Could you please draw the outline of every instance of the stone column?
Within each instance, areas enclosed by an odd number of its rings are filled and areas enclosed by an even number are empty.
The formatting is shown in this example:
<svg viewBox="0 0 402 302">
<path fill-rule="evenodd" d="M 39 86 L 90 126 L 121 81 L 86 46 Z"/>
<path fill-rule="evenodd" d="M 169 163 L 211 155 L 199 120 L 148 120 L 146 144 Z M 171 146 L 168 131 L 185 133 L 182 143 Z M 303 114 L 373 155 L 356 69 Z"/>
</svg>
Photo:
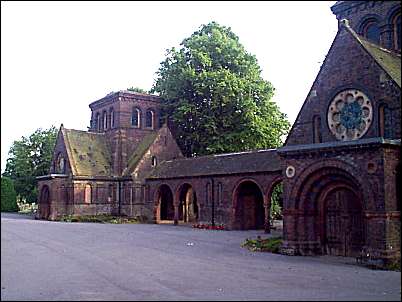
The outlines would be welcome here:
<svg viewBox="0 0 402 302">
<path fill-rule="evenodd" d="M 264 225 L 264 232 L 267 233 L 271 233 L 270 224 L 270 208 L 269 204 L 264 203 L 265 218 Z"/>
<path fill-rule="evenodd" d="M 178 225 L 179 213 L 179 206 L 176 204 L 174 204 L 174 225 Z"/>
</svg>

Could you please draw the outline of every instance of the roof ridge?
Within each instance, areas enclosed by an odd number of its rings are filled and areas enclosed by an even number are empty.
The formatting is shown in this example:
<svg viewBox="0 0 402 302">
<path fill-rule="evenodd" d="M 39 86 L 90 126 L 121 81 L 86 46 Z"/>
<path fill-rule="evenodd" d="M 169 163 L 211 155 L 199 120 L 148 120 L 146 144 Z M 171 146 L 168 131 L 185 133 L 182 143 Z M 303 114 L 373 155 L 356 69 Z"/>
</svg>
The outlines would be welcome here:
<svg viewBox="0 0 402 302">
<path fill-rule="evenodd" d="M 277 148 L 274 148 L 270 149 L 263 149 L 244 151 L 230 153 L 214 154 L 204 155 L 192 157 L 188 157 L 170 160 L 164 161 L 165 162 L 179 161 L 194 160 L 199 159 L 212 158 L 230 156 L 237 155 L 252 154 L 266 152 L 273 152 L 277 150 Z"/>
</svg>

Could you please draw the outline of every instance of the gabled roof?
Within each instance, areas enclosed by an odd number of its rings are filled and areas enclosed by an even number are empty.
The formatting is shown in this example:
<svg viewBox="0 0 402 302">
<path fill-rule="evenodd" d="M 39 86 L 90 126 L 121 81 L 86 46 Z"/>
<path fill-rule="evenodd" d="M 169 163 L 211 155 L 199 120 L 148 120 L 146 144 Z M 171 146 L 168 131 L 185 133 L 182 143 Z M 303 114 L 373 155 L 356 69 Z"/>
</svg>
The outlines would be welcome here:
<svg viewBox="0 0 402 302">
<path fill-rule="evenodd" d="M 73 175 L 88 176 L 106 176 L 111 175 L 111 166 L 112 160 L 111 153 L 104 134 L 102 133 L 96 133 L 70 129 L 68 129 L 61 127 L 62 134 L 66 145 L 66 148 L 70 163 Z"/>
<path fill-rule="evenodd" d="M 134 171 L 141 159 L 148 150 L 152 144 L 155 140 L 158 134 L 158 132 L 152 132 L 144 137 L 128 160 L 128 164 L 127 168 L 123 171 L 123 175 L 128 175 L 132 173 Z"/>
<path fill-rule="evenodd" d="M 233 174 L 255 172 L 272 172 L 281 170 L 280 161 L 275 149 L 265 150 L 246 152 L 225 154 L 205 156 L 195 157 L 196 158 L 177 159 L 163 162 L 149 175 L 148 179 L 175 178 L 184 177 L 201 176 L 227 174 Z"/>
<path fill-rule="evenodd" d="M 345 27 L 345 28 L 359 43 L 377 63 L 392 79 L 400 88 L 401 86 L 401 55 L 387 49 L 383 48 L 378 45 L 372 43 L 367 40 L 363 37 L 359 35 L 351 28 L 346 20 L 342 20 L 341 24 Z"/>
</svg>

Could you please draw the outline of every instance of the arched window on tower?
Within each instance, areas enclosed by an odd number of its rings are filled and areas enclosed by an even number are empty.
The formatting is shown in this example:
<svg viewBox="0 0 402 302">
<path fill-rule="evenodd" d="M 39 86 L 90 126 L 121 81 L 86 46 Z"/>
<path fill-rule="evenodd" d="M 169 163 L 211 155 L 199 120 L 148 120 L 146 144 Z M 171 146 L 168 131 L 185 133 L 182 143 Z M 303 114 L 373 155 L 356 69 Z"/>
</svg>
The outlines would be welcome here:
<svg viewBox="0 0 402 302">
<path fill-rule="evenodd" d="M 114 128 L 115 126 L 115 119 L 114 110 L 112 106 L 109 111 L 110 119 L 110 127 L 108 128 Z"/>
<path fill-rule="evenodd" d="M 378 23 L 375 19 L 368 19 L 368 20 L 364 22 L 362 27 L 361 28 L 361 32 L 364 37 L 368 40 L 376 44 L 380 44 L 380 31 Z"/>
<path fill-rule="evenodd" d="M 107 128 L 107 112 L 105 111 L 104 110 L 102 115 L 103 125 L 103 130 L 106 130 Z"/>
<path fill-rule="evenodd" d="M 95 126 L 95 130 L 100 131 L 101 129 L 101 124 L 100 115 L 99 111 L 96 115 Z"/>
<path fill-rule="evenodd" d="M 313 118 L 313 143 L 320 143 L 322 142 L 321 127 L 321 120 L 320 116 L 316 115 Z"/>
<path fill-rule="evenodd" d="M 133 108 L 132 113 L 131 123 L 133 127 L 140 128 L 141 112 L 139 108 Z"/>
<path fill-rule="evenodd" d="M 154 112 L 151 110 L 147 110 L 146 115 L 146 128 L 149 128 L 154 129 Z"/>
<path fill-rule="evenodd" d="M 396 13 L 392 20 L 393 34 L 393 39 L 394 49 L 400 51 L 401 49 L 401 13 L 400 11 Z"/>
<path fill-rule="evenodd" d="M 379 119 L 378 117 L 379 125 L 379 133 L 380 137 L 387 138 L 392 138 L 392 116 L 391 111 L 388 106 L 387 104 L 381 104 L 379 107 Z"/>
</svg>

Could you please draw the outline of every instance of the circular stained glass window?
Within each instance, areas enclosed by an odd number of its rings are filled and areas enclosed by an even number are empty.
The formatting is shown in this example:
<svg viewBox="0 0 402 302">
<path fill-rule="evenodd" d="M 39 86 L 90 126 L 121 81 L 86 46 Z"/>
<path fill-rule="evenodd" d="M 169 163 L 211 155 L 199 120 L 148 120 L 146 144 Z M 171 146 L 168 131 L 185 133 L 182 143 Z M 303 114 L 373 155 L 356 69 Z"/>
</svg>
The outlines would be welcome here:
<svg viewBox="0 0 402 302">
<path fill-rule="evenodd" d="M 363 92 L 355 89 L 350 89 L 338 93 L 332 101 L 329 107 L 327 116 L 328 118 L 328 125 L 330 130 L 338 140 L 347 141 L 359 139 L 366 133 L 372 122 L 373 111 L 371 102 Z"/>
</svg>

